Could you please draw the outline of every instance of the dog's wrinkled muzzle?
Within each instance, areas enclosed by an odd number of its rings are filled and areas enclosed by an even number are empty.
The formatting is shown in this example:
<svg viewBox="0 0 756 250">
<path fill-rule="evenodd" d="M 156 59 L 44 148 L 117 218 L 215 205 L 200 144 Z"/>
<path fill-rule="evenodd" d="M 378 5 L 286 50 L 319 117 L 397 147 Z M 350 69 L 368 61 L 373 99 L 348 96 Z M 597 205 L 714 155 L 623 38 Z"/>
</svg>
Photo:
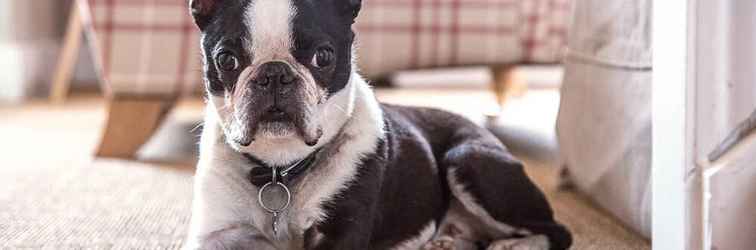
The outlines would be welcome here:
<svg viewBox="0 0 756 250">
<path fill-rule="evenodd" d="M 301 90 L 303 86 L 301 77 L 296 74 L 288 64 L 280 61 L 271 61 L 259 66 L 256 74 L 234 91 L 234 113 L 235 127 L 231 131 L 233 141 L 242 146 L 249 146 L 255 140 L 255 136 L 263 123 L 270 122 L 286 123 L 291 124 L 307 145 L 312 146 L 316 145 L 322 135 L 321 130 L 313 118 L 315 106 L 308 105 Z"/>
</svg>

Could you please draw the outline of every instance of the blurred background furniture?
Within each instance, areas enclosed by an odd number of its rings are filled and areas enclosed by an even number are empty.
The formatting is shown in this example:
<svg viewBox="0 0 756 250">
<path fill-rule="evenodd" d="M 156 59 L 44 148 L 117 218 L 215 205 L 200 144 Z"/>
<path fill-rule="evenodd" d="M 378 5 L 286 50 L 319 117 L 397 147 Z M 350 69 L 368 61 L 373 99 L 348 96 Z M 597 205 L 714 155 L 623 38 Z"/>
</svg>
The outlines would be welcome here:
<svg viewBox="0 0 756 250">
<path fill-rule="evenodd" d="M 392 73 L 402 70 L 477 65 L 490 65 L 495 79 L 491 85 L 501 104 L 506 98 L 506 91 L 516 88 L 516 78 L 511 74 L 513 65 L 533 63 L 557 63 L 564 40 L 566 14 L 568 10 L 568 0 L 497 0 L 491 1 L 374 0 L 366 2 L 357 24 L 361 73 L 374 82 L 390 81 Z M 78 1 L 82 22 L 88 35 L 88 41 L 94 52 L 97 71 L 110 104 L 108 121 L 97 156 L 131 158 L 136 151 L 150 136 L 178 98 L 198 93 L 202 86 L 201 82 L 198 34 L 186 10 L 186 1 L 159 1 L 89 0 Z M 65 90 L 66 81 L 60 81 L 55 88 Z M 77 28 L 68 28 L 72 32 L 77 32 Z"/>
<path fill-rule="evenodd" d="M 48 1 L 32 0 L 30 1 L 0 1 L 0 57 L 4 58 L 0 62 L 0 103 L 18 103 L 32 96 L 44 94 L 50 80 L 50 75 L 44 73 L 51 71 L 55 66 L 53 58 L 57 56 L 60 43 L 59 36 L 63 33 L 58 24 L 65 21 L 65 13 L 58 11 L 68 4 L 63 1 Z"/>
<path fill-rule="evenodd" d="M 651 95 L 652 82 L 651 41 L 651 0 L 625 0 L 577 0 L 574 4 L 565 60 L 565 73 L 561 91 L 561 101 L 557 123 L 557 130 L 561 163 L 565 169 L 565 179 L 590 197 L 595 202 L 638 232 L 647 237 L 651 234 Z"/>
</svg>

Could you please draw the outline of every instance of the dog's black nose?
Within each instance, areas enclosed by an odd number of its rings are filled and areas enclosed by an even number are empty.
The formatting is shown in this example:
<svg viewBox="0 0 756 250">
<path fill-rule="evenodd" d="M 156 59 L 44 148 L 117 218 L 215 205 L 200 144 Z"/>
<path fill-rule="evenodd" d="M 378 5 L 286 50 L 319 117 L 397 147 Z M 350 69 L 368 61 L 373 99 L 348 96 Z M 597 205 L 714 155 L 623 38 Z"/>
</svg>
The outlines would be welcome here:
<svg viewBox="0 0 756 250">
<path fill-rule="evenodd" d="M 256 85 L 260 87 L 265 89 L 271 87 L 275 87 L 278 85 L 288 85 L 294 83 L 296 80 L 295 74 L 287 64 L 283 62 L 269 62 L 261 65 L 258 72 L 258 75 L 254 81 Z"/>
</svg>

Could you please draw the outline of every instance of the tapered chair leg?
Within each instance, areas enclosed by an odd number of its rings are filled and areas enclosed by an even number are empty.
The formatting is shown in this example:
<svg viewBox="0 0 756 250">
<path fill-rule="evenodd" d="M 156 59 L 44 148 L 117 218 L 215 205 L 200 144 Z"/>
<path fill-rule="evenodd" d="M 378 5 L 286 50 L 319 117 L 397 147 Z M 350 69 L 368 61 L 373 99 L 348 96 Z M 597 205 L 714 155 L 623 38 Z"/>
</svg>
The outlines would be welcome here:
<svg viewBox="0 0 756 250">
<path fill-rule="evenodd" d="M 173 106 L 175 102 L 175 98 L 146 97 L 114 97 L 109 101 L 108 116 L 100 143 L 96 153 L 96 157 L 133 159 L 142 145 L 147 142 L 158 128 Z"/>
<path fill-rule="evenodd" d="M 516 69 L 517 64 L 510 64 L 506 65 L 491 67 L 491 72 L 493 76 L 492 89 L 496 97 L 497 102 L 500 107 L 503 107 L 510 97 L 522 95 L 527 89 L 527 84 L 521 75 L 520 76 Z"/>
<path fill-rule="evenodd" d="M 84 23 L 82 19 L 78 2 L 74 1 L 71 7 L 68 23 L 63 45 L 61 48 L 56 68 L 53 75 L 49 98 L 53 103 L 60 104 L 66 100 L 70 87 L 70 83 L 73 76 L 79 53 L 82 43 L 83 29 Z"/>
</svg>

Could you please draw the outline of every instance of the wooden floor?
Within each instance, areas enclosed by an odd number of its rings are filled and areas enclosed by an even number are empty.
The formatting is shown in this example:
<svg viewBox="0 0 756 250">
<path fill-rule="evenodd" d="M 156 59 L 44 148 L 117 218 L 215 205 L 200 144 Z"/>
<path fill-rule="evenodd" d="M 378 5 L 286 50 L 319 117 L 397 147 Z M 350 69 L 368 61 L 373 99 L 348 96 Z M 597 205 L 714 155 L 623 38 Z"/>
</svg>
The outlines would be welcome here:
<svg viewBox="0 0 756 250">
<path fill-rule="evenodd" d="M 93 244 L 122 244 L 126 246 L 156 248 L 176 248 L 181 242 L 188 217 L 192 171 L 196 155 L 198 131 L 194 130 L 201 122 L 203 105 L 199 99 L 181 102 L 155 137 L 140 152 L 140 162 L 96 159 L 92 158 L 105 116 L 103 100 L 96 97 L 83 98 L 79 97 L 62 106 L 51 106 L 44 103 L 32 103 L 15 107 L 0 106 L 0 152 L 4 152 L 0 160 L 0 182 L 12 188 L 0 190 L 0 204 L 12 204 L 9 209 L 0 209 L 0 218 L 17 218 L 0 227 L 0 248 L 12 248 L 22 246 L 42 246 L 56 248 L 63 246 L 101 247 Z M 556 211 L 558 219 L 567 225 L 575 235 L 575 249 L 649 249 L 648 242 L 620 225 L 611 217 L 577 193 L 560 191 L 555 188 L 556 172 L 550 161 L 541 159 L 527 161 L 527 171 L 546 193 Z M 485 90 L 419 90 L 381 90 L 378 95 L 381 100 L 396 103 L 442 107 L 462 114 L 481 122 L 485 113 L 495 109 L 494 98 Z M 154 216 L 149 225 L 130 225 L 126 227 L 114 222 L 130 218 L 141 221 Z M 150 203 L 142 205 L 120 199 L 112 200 L 113 195 L 147 199 Z M 49 218 L 43 231 L 35 231 L 33 225 L 40 224 L 33 218 Z M 534 100 L 556 94 L 534 92 Z M 553 108 L 544 108 L 547 117 L 555 115 Z M 170 199 L 160 199 L 162 192 L 173 195 Z M 84 209 L 89 214 L 71 217 Z M 115 214 L 112 210 L 115 206 L 124 210 Z M 154 225 L 155 221 L 165 221 L 159 228 Z M 553 122 L 553 118 L 546 117 L 544 122 Z M 514 117 L 518 112 L 506 111 Z M 61 230 L 76 233 L 60 234 Z M 510 118 L 520 120 L 533 118 Z M 151 242 L 155 245 L 142 245 Z"/>
</svg>

